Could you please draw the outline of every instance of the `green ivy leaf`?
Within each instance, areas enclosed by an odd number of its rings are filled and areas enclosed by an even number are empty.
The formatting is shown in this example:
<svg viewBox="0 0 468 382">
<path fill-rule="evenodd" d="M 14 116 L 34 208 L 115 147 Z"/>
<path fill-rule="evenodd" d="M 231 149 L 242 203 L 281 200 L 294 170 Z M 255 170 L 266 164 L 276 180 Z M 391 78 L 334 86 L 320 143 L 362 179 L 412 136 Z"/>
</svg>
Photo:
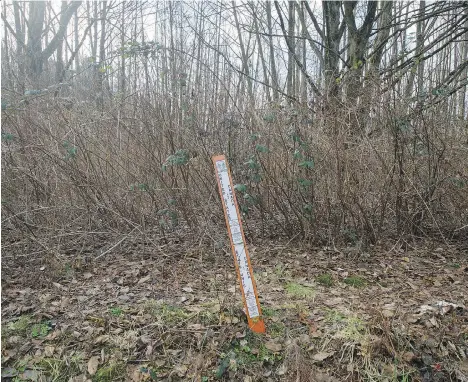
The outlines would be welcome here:
<svg viewBox="0 0 468 382">
<path fill-rule="evenodd" d="M 293 155 L 294 159 L 299 159 L 297 160 L 303 159 L 303 154 L 299 151 L 301 150 L 296 149 Z"/>
<path fill-rule="evenodd" d="M 260 135 L 258 133 L 254 133 L 250 135 L 249 139 L 253 142 L 254 142 L 260 138 Z"/>
<path fill-rule="evenodd" d="M 258 144 L 256 146 L 256 150 L 259 152 L 263 153 L 267 153 L 269 150 L 266 146 Z"/>
<path fill-rule="evenodd" d="M 2 132 L 1 135 L 1 139 L 4 141 L 13 141 L 14 139 L 14 138 L 13 134 L 6 132 Z"/>
<path fill-rule="evenodd" d="M 298 178 L 297 180 L 301 187 L 306 188 L 307 188 L 313 184 L 313 181 L 312 181 L 308 179 L 302 178 Z"/>
<path fill-rule="evenodd" d="M 259 168 L 259 166 L 255 158 L 253 158 L 255 157 L 251 158 L 246 162 L 244 164 L 248 165 L 249 168 L 253 170 L 255 170 Z"/>
<path fill-rule="evenodd" d="M 234 189 L 239 192 L 241 193 L 245 193 L 247 190 L 247 186 L 244 184 L 236 184 L 235 186 L 234 184 Z"/>
<path fill-rule="evenodd" d="M 241 205 L 240 208 L 241 213 L 245 215 L 248 215 L 249 213 L 249 207 L 244 205 Z"/>
<path fill-rule="evenodd" d="M 293 142 L 298 143 L 300 144 L 302 141 L 300 137 L 297 133 L 293 133 L 292 136 L 292 138 Z"/>
<path fill-rule="evenodd" d="M 264 115 L 263 118 L 264 121 L 271 123 L 275 121 L 275 114 L 273 113 L 268 113 Z"/>
<path fill-rule="evenodd" d="M 306 169 L 313 169 L 315 165 L 314 160 L 312 159 L 308 160 L 305 160 L 299 163 L 299 166 Z"/>
<path fill-rule="evenodd" d="M 183 149 L 179 149 L 175 154 L 169 156 L 164 163 L 162 167 L 162 171 L 166 171 L 167 167 L 170 166 L 181 166 L 187 164 L 189 160 L 189 154 L 188 150 Z"/>
<path fill-rule="evenodd" d="M 247 193 L 244 194 L 244 199 L 249 203 L 253 205 L 257 204 L 258 203 L 256 199 L 256 198 L 251 195 Z"/>
<path fill-rule="evenodd" d="M 304 204 L 303 207 L 303 211 L 307 214 L 311 214 L 313 211 L 313 205 L 311 204 Z"/>
</svg>

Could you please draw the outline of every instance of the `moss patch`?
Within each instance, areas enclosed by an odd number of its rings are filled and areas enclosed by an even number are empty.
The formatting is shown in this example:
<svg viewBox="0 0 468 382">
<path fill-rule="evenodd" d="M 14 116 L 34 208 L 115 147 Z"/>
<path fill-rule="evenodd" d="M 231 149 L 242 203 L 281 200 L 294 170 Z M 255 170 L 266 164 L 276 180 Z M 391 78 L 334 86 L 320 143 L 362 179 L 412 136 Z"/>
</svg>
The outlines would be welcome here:
<svg viewBox="0 0 468 382">
<path fill-rule="evenodd" d="M 312 298 L 315 296 L 315 292 L 313 288 L 300 284 L 292 282 L 287 284 L 285 288 L 288 294 L 294 297 L 301 298 Z"/>
</svg>

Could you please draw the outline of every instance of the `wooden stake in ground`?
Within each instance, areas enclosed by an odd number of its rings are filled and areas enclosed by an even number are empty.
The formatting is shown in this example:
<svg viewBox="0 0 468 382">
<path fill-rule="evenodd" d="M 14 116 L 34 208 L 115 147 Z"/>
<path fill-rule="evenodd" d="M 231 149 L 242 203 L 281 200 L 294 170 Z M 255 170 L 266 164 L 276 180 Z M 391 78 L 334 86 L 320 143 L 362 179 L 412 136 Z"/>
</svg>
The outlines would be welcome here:
<svg viewBox="0 0 468 382">
<path fill-rule="evenodd" d="M 246 244 L 240 216 L 231 176 L 226 159 L 224 155 L 219 155 L 212 158 L 214 164 L 217 180 L 225 217 L 233 255 L 248 321 L 249 326 L 252 331 L 259 333 L 265 333 L 265 327 L 261 312 L 261 308 L 258 300 L 258 296 L 252 268 Z"/>
</svg>

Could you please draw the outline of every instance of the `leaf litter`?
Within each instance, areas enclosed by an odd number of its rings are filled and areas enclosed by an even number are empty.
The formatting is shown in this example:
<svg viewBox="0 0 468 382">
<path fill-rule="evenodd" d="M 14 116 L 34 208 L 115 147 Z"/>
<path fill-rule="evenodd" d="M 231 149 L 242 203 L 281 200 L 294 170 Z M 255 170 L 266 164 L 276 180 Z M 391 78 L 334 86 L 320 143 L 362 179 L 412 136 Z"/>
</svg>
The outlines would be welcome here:
<svg viewBox="0 0 468 382">
<path fill-rule="evenodd" d="M 104 257 L 91 266 L 68 275 L 48 275 L 47 270 L 39 271 L 46 282 L 30 283 L 39 268 L 20 270 L 10 265 L 4 266 L 2 302 L 2 372 L 5 380 L 24 378 L 31 380 L 98 381 L 209 380 L 322 381 L 406 380 L 419 381 L 468 380 L 468 270 L 466 254 L 450 246 L 439 251 L 428 248 L 403 253 L 374 248 L 371 256 L 351 257 L 349 253 L 323 248 L 302 248 L 264 243 L 252 250 L 252 259 L 268 333 L 262 337 L 248 331 L 231 256 L 213 256 L 206 262 L 184 255 L 189 250 L 178 244 L 164 249 L 174 255 L 154 258 L 138 254 Z M 323 275 L 334 282 L 324 283 Z M 366 280 L 356 288 L 358 280 Z"/>
</svg>

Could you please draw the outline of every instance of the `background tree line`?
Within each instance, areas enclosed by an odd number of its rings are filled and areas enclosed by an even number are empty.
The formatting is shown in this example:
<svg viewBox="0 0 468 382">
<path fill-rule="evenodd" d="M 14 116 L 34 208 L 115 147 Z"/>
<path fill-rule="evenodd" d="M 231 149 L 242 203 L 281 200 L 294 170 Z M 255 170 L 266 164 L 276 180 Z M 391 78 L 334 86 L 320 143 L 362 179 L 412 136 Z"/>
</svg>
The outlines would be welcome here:
<svg viewBox="0 0 468 382">
<path fill-rule="evenodd" d="M 10 2 L 2 3 L 2 124 L 4 208 L 8 221 L 28 232 L 66 230 L 79 225 L 93 232 L 97 221 L 107 227 L 109 236 L 123 230 L 145 232 L 153 226 L 161 234 L 186 229 L 212 236 L 210 222 L 218 222 L 212 185 L 210 155 L 224 151 L 231 160 L 243 211 L 253 234 L 266 235 L 274 226 L 290 237 L 299 236 L 322 242 L 348 241 L 367 244 L 391 235 L 462 237 L 467 230 L 468 192 L 467 154 L 468 3 L 459 1 L 417 2 L 357 1 L 222 2 L 144 1 L 62 2 L 60 6 L 45 2 Z"/>
</svg>

